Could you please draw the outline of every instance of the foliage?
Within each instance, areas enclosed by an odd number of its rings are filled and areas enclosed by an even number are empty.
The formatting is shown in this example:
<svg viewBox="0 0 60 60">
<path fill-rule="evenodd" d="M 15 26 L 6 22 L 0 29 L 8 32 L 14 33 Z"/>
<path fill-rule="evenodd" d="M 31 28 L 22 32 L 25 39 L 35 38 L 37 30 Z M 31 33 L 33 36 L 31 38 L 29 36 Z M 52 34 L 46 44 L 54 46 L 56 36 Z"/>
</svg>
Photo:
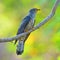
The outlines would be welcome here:
<svg viewBox="0 0 60 60">
<path fill-rule="evenodd" d="M 27 40 L 25 44 L 24 52 L 21 56 L 17 56 L 15 52 L 16 48 L 17 47 L 13 44 L 15 43 L 7 43 L 2 45 L 1 43 L 0 49 L 1 47 L 0 54 L 0 59 L 3 60 L 21 60 L 19 59 L 24 60 L 44 60 L 44 55 L 45 57 L 48 52 L 50 55 L 50 52 L 55 54 L 60 52 L 60 4 L 57 9 L 56 13 L 52 19 L 50 20 L 52 21 L 47 22 L 47 23 L 37 30 L 31 33 L 31 34 Z M 16 35 L 18 28 L 22 20 L 27 14 L 30 9 L 34 7 L 42 9 L 41 10 L 41 11 L 37 13 L 36 17 L 35 21 L 36 19 L 35 25 L 44 19 L 49 13 L 50 12 L 53 5 L 55 1 L 55 0 L 50 1 L 52 0 L 1 0 L 0 3 L 0 37 L 10 37 Z M 60 60 L 60 56 L 58 56 L 58 60 Z"/>
</svg>

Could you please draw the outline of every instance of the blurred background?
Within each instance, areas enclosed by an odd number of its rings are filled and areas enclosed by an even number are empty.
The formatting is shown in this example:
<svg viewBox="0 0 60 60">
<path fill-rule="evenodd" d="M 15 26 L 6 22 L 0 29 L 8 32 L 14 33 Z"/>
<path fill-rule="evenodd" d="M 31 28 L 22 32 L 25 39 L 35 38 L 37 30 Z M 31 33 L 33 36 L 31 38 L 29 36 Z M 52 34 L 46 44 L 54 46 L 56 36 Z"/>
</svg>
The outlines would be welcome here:
<svg viewBox="0 0 60 60">
<path fill-rule="evenodd" d="M 29 37 L 25 43 L 24 51 L 22 55 L 17 56 L 16 53 L 16 44 L 15 46 L 13 42 L 4 43 L 0 43 L 0 60 L 60 60 L 60 4 L 59 4 L 55 14 L 51 20 L 49 21 L 44 25 L 38 29 L 31 33 Z M 30 9 L 36 7 L 34 8 L 39 8 L 41 9 L 40 12 L 37 13 L 35 20 L 36 20 L 35 25 L 42 21 L 50 12 L 55 2 L 55 0 L 0 0 L 0 38 L 7 37 L 11 37 L 16 35 L 18 28 L 22 20 L 28 13 L 28 12 Z"/>
</svg>

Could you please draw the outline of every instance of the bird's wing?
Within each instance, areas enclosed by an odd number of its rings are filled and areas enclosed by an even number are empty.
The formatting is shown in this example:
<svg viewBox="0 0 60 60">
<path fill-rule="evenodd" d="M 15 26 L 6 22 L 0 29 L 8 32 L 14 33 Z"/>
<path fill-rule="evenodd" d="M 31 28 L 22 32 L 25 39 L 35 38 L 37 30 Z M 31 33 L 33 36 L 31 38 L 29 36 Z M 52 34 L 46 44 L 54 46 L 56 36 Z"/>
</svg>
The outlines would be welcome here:
<svg viewBox="0 0 60 60">
<path fill-rule="evenodd" d="M 21 24 L 21 25 L 18 30 L 17 35 L 24 32 L 24 30 L 29 23 L 30 19 L 31 20 L 30 16 L 26 16 L 23 20 Z"/>
<path fill-rule="evenodd" d="M 23 33 L 24 31 L 24 30 L 28 24 L 31 19 L 30 16 L 26 16 L 23 20 L 21 24 L 21 25 L 18 30 L 17 35 Z M 17 41 L 18 40 L 15 40 L 15 45 Z"/>
</svg>

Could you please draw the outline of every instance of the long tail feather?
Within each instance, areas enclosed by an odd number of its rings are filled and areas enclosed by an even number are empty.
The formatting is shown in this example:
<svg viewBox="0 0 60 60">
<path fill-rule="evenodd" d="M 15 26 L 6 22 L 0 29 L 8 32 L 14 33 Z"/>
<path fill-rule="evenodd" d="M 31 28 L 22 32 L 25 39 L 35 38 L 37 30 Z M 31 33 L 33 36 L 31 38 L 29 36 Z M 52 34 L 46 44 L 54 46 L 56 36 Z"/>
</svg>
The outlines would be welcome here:
<svg viewBox="0 0 60 60">
<path fill-rule="evenodd" d="M 21 55 L 23 53 L 24 49 L 24 41 L 18 41 L 18 43 L 16 51 L 17 55 Z"/>
</svg>

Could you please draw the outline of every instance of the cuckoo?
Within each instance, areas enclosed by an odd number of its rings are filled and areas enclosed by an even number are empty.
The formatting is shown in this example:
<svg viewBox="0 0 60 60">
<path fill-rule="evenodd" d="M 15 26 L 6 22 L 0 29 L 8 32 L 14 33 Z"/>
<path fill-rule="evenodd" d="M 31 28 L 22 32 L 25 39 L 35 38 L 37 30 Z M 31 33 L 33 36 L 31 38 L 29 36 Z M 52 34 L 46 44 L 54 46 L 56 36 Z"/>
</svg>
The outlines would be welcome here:
<svg viewBox="0 0 60 60">
<path fill-rule="evenodd" d="M 22 20 L 21 25 L 20 25 L 18 30 L 17 35 L 28 31 L 34 27 L 35 18 L 37 11 L 41 10 L 37 8 L 34 8 L 30 9 L 30 10 L 27 16 Z M 30 34 L 30 33 L 21 37 L 17 40 L 15 40 L 15 45 L 18 40 L 17 48 L 16 51 L 17 55 L 21 55 L 23 53 L 24 49 L 24 44 Z"/>
</svg>

